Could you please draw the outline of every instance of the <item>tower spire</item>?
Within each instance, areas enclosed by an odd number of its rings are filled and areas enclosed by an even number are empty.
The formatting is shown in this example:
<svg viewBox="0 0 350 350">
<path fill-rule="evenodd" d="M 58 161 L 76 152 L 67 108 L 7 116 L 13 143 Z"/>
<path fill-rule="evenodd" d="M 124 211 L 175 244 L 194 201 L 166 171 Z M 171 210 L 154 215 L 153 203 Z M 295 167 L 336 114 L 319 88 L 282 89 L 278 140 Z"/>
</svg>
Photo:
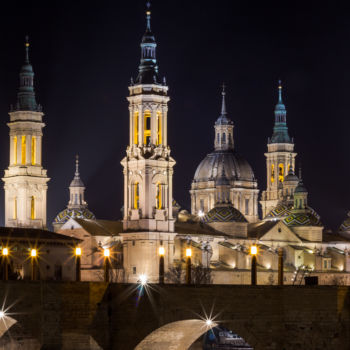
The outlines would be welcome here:
<svg viewBox="0 0 350 350">
<path fill-rule="evenodd" d="M 29 48 L 30 46 L 29 41 L 29 37 L 30 36 L 26 35 L 25 40 L 25 63 L 28 64 L 29 64 Z"/>
<path fill-rule="evenodd" d="M 75 172 L 74 177 L 70 185 L 70 187 L 85 187 L 80 177 L 79 168 L 79 155 L 76 155 L 75 166 Z"/>
<path fill-rule="evenodd" d="M 223 83 L 222 88 L 222 102 L 221 115 L 226 115 L 227 113 L 226 109 L 225 94 L 226 96 L 225 89 L 225 83 Z"/>
<path fill-rule="evenodd" d="M 273 134 L 271 138 L 270 143 L 292 143 L 292 141 L 288 133 L 288 130 L 286 118 L 287 111 L 282 99 L 282 84 L 280 79 L 278 82 L 278 101 L 275 107 L 275 122 L 273 132 Z"/>
<path fill-rule="evenodd" d="M 156 49 L 157 45 L 153 34 L 151 30 L 151 12 L 150 8 L 151 6 L 149 1 L 147 1 L 146 6 L 146 29 L 145 33 L 142 38 L 141 47 L 141 59 L 139 67 L 139 73 L 136 79 L 136 84 L 158 84 L 158 69 L 156 57 Z"/>
</svg>

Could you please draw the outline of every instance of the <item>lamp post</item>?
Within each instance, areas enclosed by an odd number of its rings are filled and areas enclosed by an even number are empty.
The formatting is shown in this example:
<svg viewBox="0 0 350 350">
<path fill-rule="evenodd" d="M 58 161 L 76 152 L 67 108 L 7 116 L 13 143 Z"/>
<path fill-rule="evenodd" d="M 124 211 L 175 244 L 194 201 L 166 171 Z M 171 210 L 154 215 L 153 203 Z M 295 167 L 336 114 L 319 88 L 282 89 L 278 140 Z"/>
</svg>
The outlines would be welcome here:
<svg viewBox="0 0 350 350">
<path fill-rule="evenodd" d="M 160 248 L 159 246 L 159 284 L 164 284 L 164 262 L 165 248 L 161 246 Z"/>
<path fill-rule="evenodd" d="M 8 256 L 9 252 L 8 248 L 3 248 L 2 250 L 3 274 L 3 280 L 6 281 L 8 280 Z"/>
<path fill-rule="evenodd" d="M 256 257 L 258 250 L 257 246 L 253 245 L 250 249 L 250 253 L 252 257 L 251 266 L 251 285 L 256 285 L 257 283 L 257 257 Z"/>
<path fill-rule="evenodd" d="M 283 256 L 283 250 L 284 249 L 280 248 L 278 250 L 278 285 L 282 286 L 283 284 L 284 270 L 283 272 L 284 267 Z"/>
<path fill-rule="evenodd" d="M 36 249 L 31 249 L 30 255 L 31 257 L 31 280 L 34 281 L 37 279 L 36 269 L 37 251 Z"/>
<path fill-rule="evenodd" d="M 108 283 L 109 281 L 109 276 L 110 266 L 109 262 L 110 254 L 110 250 L 106 248 L 105 250 L 104 248 L 104 281 Z"/>
<path fill-rule="evenodd" d="M 190 285 L 191 283 L 191 262 L 192 250 L 191 248 L 187 248 L 186 251 L 186 284 Z"/>
<path fill-rule="evenodd" d="M 75 249 L 76 263 L 76 280 L 78 283 L 81 279 L 81 257 L 82 251 L 80 247 L 78 247 Z"/>
</svg>

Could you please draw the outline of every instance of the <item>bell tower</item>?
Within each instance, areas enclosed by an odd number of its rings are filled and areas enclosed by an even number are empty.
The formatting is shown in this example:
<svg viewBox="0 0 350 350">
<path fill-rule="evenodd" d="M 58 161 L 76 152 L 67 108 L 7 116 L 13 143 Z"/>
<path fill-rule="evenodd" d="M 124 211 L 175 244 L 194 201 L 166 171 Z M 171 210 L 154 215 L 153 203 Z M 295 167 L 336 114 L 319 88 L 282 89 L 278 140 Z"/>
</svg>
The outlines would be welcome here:
<svg viewBox="0 0 350 350">
<path fill-rule="evenodd" d="M 10 156 L 9 167 L 5 170 L 5 174 L 3 178 L 5 193 L 5 226 L 14 227 L 46 228 L 46 205 L 47 183 L 49 180 L 46 173 L 47 172 L 42 166 L 42 130 L 45 125 L 42 120 L 43 116 L 42 108 L 36 101 L 34 89 L 34 72 L 29 60 L 29 45 L 28 38 L 26 38 L 25 49 L 25 61 L 20 72 L 20 85 L 16 105 L 9 111 L 10 119 L 8 125 L 10 129 Z"/>
<path fill-rule="evenodd" d="M 146 274 L 149 281 L 158 281 L 159 263 L 158 251 L 161 246 L 165 248 L 165 272 L 173 260 L 174 228 L 174 220 L 172 214 L 172 180 L 175 161 L 170 155 L 170 148 L 167 141 L 167 134 L 168 88 L 164 78 L 162 83 L 159 82 L 156 54 L 156 41 L 151 29 L 151 10 L 148 2 L 146 14 L 146 30 L 141 43 L 141 61 L 139 67 L 139 73 L 134 83 L 133 79 L 129 88 L 129 144 L 126 151 L 126 157 L 121 161 L 124 175 L 124 204 L 123 225 L 124 265 L 126 282 L 137 282 L 141 274 Z"/>
<path fill-rule="evenodd" d="M 287 111 L 282 100 L 282 88 L 281 81 L 279 81 L 278 92 L 278 102 L 275 108 L 275 122 L 272 137 L 268 139 L 268 151 L 265 155 L 266 159 L 267 187 L 265 191 L 263 191 L 260 203 L 262 207 L 263 218 L 283 200 L 283 183 L 285 178 L 288 174 L 291 167 L 295 169 L 295 158 L 297 154 L 294 151 L 294 144 L 293 139 L 289 136 L 286 118 Z"/>
</svg>

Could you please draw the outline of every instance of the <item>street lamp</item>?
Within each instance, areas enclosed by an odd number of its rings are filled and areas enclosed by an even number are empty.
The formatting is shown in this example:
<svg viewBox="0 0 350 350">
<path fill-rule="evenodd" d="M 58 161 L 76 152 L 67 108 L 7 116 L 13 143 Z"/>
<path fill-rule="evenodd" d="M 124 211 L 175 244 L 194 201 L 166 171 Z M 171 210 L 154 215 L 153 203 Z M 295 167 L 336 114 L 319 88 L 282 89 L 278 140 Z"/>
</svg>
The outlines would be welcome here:
<svg viewBox="0 0 350 350">
<path fill-rule="evenodd" d="M 109 275 L 110 265 L 109 263 L 110 251 L 107 247 L 105 250 L 104 248 L 104 281 L 108 283 L 109 281 Z"/>
<path fill-rule="evenodd" d="M 3 280 L 6 281 L 8 280 L 8 258 L 9 252 L 8 248 L 3 248 L 2 250 L 3 274 Z"/>
<path fill-rule="evenodd" d="M 164 284 L 164 262 L 165 248 L 161 246 L 159 248 L 159 284 Z"/>
<path fill-rule="evenodd" d="M 252 256 L 251 267 L 251 285 L 256 285 L 257 283 L 257 257 L 258 250 L 257 246 L 254 245 L 250 247 L 250 255 Z"/>
<path fill-rule="evenodd" d="M 34 281 L 37 279 L 36 272 L 37 269 L 36 268 L 37 250 L 33 248 L 30 253 L 31 259 L 31 280 Z"/>
<path fill-rule="evenodd" d="M 76 280 L 78 283 L 81 279 L 81 259 L 82 251 L 80 247 L 76 247 L 75 251 L 76 261 Z"/>
<path fill-rule="evenodd" d="M 191 262 L 192 250 L 191 248 L 187 248 L 186 251 L 186 284 L 190 285 L 191 283 Z"/>
</svg>

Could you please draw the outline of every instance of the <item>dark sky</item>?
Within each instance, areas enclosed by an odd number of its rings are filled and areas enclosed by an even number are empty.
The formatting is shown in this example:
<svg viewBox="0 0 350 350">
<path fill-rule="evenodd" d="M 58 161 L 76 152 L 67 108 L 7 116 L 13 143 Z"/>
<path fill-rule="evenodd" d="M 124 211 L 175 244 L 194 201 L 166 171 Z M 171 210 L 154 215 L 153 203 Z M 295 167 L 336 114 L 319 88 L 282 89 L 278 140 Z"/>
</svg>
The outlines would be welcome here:
<svg viewBox="0 0 350 350">
<path fill-rule="evenodd" d="M 299 1 L 262 2 L 222 0 L 158 1 L 152 3 L 152 28 L 158 44 L 157 53 L 161 76 L 166 75 L 170 96 L 168 134 L 173 156 L 177 162 L 174 177 L 174 197 L 185 209 L 190 207 L 189 189 L 197 165 L 213 148 L 213 125 L 220 112 L 220 86 L 224 80 L 227 85 L 227 108 L 235 126 L 234 133 L 236 150 L 249 161 L 257 178 L 260 191 L 266 188 L 265 157 L 267 139 L 272 133 L 278 78 L 282 79 L 290 134 L 295 139 L 298 163 L 302 163 L 304 182 L 309 191 L 309 204 L 321 215 L 324 226 L 337 228 L 350 208 L 349 114 L 350 72 L 350 14 L 339 2 Z M 29 34 L 31 43 L 31 60 L 34 67 L 37 99 L 43 106 L 45 124 L 43 150 L 43 162 L 50 178 L 48 193 L 48 223 L 68 203 L 68 187 L 74 173 L 74 155 L 79 153 L 81 161 L 81 176 L 87 188 L 86 197 L 90 208 L 99 219 L 119 219 L 123 195 L 121 160 L 124 156 L 128 138 L 128 105 L 126 99 L 130 77 L 136 78 L 140 55 L 139 44 L 145 28 L 144 0 L 116 1 L 13 1 L 3 2 L 0 14 L 1 44 L 0 61 L 0 170 L 8 167 L 8 105 L 15 103 L 18 84 L 18 75 L 24 56 L 24 35 Z M 0 192 L 0 225 L 4 223 L 4 193 Z"/>
</svg>

